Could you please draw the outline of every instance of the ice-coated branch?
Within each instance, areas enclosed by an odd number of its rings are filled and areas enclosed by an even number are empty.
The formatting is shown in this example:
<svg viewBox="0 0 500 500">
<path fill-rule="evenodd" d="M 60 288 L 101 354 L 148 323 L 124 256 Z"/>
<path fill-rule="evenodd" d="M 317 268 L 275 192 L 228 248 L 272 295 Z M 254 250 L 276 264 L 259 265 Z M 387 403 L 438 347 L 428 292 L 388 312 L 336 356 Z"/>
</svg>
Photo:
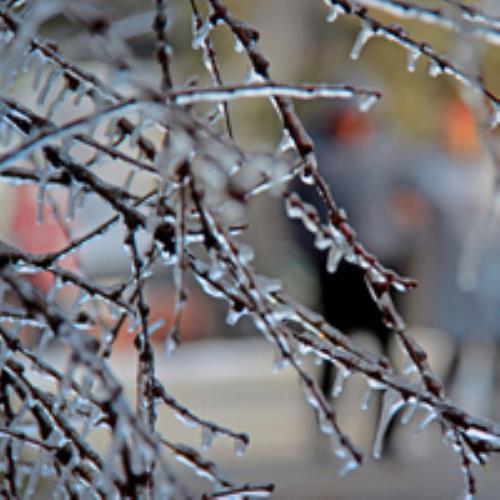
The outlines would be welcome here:
<svg viewBox="0 0 500 500">
<path fill-rule="evenodd" d="M 444 9 L 423 7 L 419 5 L 409 2 L 396 0 L 358 0 L 357 4 L 361 6 L 377 10 L 398 18 L 419 21 L 425 24 L 434 25 L 444 29 L 459 32 L 464 29 L 475 37 L 493 45 L 500 45 L 500 22 L 492 18 L 486 18 L 478 13 L 474 14 L 463 5 L 449 3 L 459 8 L 464 24 L 459 22 Z M 337 6 L 332 6 L 329 0 L 324 1 L 332 10 L 328 20 L 333 21 L 337 12 Z"/>
<path fill-rule="evenodd" d="M 500 99 L 484 85 L 480 76 L 468 73 L 457 66 L 450 60 L 437 54 L 428 43 L 416 41 L 400 26 L 388 25 L 378 21 L 368 14 L 366 9 L 346 0 L 327 0 L 332 7 L 343 14 L 357 17 L 361 23 L 360 31 L 351 51 L 351 59 L 358 59 L 362 49 L 371 38 L 380 37 L 401 46 L 408 51 L 408 71 L 414 71 L 417 59 L 421 57 L 427 61 L 429 76 L 434 77 L 441 75 L 450 76 L 461 84 L 482 95 L 489 103 L 491 107 L 490 124 L 491 128 L 496 127 L 500 119 Z"/>
<path fill-rule="evenodd" d="M 376 101 L 382 96 L 378 91 L 362 89 L 358 89 L 348 85 L 309 84 L 287 85 L 266 82 L 243 85 L 232 85 L 220 86 L 212 88 L 191 88 L 171 93 L 169 97 L 174 102 L 179 105 L 189 105 L 198 102 L 213 102 L 228 101 L 260 97 L 269 98 L 277 96 L 309 100 L 322 98 L 329 99 L 351 99 L 355 97 L 362 97 Z"/>
</svg>

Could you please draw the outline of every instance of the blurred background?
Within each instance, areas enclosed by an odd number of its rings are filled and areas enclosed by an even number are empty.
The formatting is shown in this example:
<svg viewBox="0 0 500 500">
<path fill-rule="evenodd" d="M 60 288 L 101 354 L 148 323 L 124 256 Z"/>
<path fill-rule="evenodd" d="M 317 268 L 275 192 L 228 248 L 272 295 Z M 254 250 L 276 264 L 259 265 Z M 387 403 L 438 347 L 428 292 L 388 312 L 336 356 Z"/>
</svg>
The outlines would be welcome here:
<svg viewBox="0 0 500 500">
<path fill-rule="evenodd" d="M 360 27 L 357 21 L 343 16 L 333 24 L 325 22 L 326 10 L 322 3 L 297 0 L 226 2 L 235 16 L 243 18 L 260 31 L 262 50 L 271 62 L 271 73 L 276 82 L 315 82 L 344 83 L 381 90 L 384 98 L 368 113 L 362 113 L 356 102 L 303 102 L 296 105 L 316 145 L 320 169 L 340 206 L 345 208 L 361 242 L 387 266 L 420 282 L 417 289 L 395 299 L 413 335 L 428 351 L 432 367 L 444 382 L 453 401 L 475 415 L 500 420 L 498 341 L 500 334 L 500 233 L 494 180 L 496 149 L 494 134 L 484 134 L 483 116 L 463 89 L 446 77 L 430 78 L 426 62 L 418 59 L 414 73 L 407 70 L 407 51 L 380 38 L 369 41 L 357 62 L 348 57 Z M 363 498 L 454 498 L 463 486 L 457 459 L 441 444 L 438 425 L 416 432 L 414 424 L 394 426 L 385 457 L 340 480 L 336 475 L 337 463 L 328 440 L 319 434 L 312 410 L 305 403 L 292 371 L 273 373 L 272 350 L 244 319 L 234 329 L 225 324 L 226 307 L 203 295 L 194 283 L 190 283 L 189 298 L 182 320 L 180 349 L 172 359 L 165 357 L 161 329 L 157 339 L 161 379 L 178 399 L 198 414 L 251 435 L 251 445 L 244 457 L 235 459 L 231 445 L 220 438 L 208 454 L 239 479 L 278 483 L 276 498 L 352 499 Z M 242 206 L 232 206 L 233 221 L 250 224 L 243 237 L 256 251 L 255 266 L 268 275 L 283 281 L 287 293 L 325 315 L 330 322 L 373 350 L 387 353 L 399 364 L 398 348 L 384 329 L 364 289 L 363 277 L 344 263 L 334 276 L 324 274 L 324 256 L 314 249 L 310 236 L 286 219 L 281 197 L 261 196 Z M 68 238 L 47 212 L 43 225 L 36 225 L 36 192 L 27 187 L 9 187 L 0 183 L 0 226 L 4 238 L 31 252 L 45 252 L 62 246 Z M 472 73 L 480 71 L 489 90 L 500 91 L 499 50 L 417 22 L 402 22 L 415 39 L 427 41 Z M 256 99 L 230 105 L 235 139 L 246 151 L 272 153 L 280 141 L 281 128 L 270 104 Z M 148 32 L 154 14 L 135 1 L 108 1 L 118 30 L 144 75 L 158 76 L 152 58 L 154 43 Z M 69 268 L 80 265 L 99 282 L 109 282 L 129 272 L 119 227 L 66 263 Z M 341 423 L 363 449 L 371 448 L 378 411 L 376 401 L 363 413 L 360 409 L 365 383 L 353 375 L 335 404 Z M 190 15 L 180 1 L 172 5 L 173 80 L 180 83 L 196 77 L 200 83 L 210 84 L 198 54 L 191 49 Z M 81 43 L 80 33 L 55 17 L 44 24 L 42 32 L 59 44 L 63 53 L 105 77 L 108 69 L 91 47 Z M 242 81 L 248 69 L 244 56 L 234 50 L 230 34 L 217 28 L 212 34 L 226 83 Z M 164 319 L 168 327 L 173 317 L 174 293 L 170 275 L 160 272 L 150 280 L 151 320 Z M 130 368 L 132 337 L 124 326 L 111 359 L 118 373 L 130 380 L 131 399 L 135 376 Z M 201 437 L 175 420 L 165 411 L 160 414 L 160 425 L 179 441 L 198 444 Z M 80 230 L 95 226 L 110 213 L 97 201 L 88 204 L 76 220 Z M 479 499 L 499 498 L 500 483 L 493 467 L 491 471 L 479 471 Z M 32 277 L 43 291 L 50 287 L 50 276 L 39 275 Z M 308 202 L 318 203 L 307 188 L 291 183 Z M 330 375 L 318 365 L 318 377 L 328 391 Z M 490 13 L 500 15 L 497 2 L 480 2 Z M 102 166 L 106 176 L 117 183 L 120 173 Z M 19 92 L 29 102 L 30 92 L 20 81 Z M 378 20 L 394 22 L 389 16 L 373 11 Z M 420 2 L 426 6 L 443 6 L 443 2 Z M 235 180 L 244 188 L 250 181 L 244 178 Z"/>
</svg>

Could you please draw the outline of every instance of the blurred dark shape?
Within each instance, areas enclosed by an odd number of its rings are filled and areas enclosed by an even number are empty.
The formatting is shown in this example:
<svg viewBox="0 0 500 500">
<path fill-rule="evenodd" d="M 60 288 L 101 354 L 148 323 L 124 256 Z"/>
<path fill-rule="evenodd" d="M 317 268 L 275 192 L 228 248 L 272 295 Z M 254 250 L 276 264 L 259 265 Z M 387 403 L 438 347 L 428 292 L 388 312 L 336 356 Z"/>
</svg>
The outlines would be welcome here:
<svg viewBox="0 0 500 500">
<path fill-rule="evenodd" d="M 491 397 L 491 391 L 483 391 L 484 387 L 493 386 L 494 366 L 500 331 L 500 241 L 498 229 L 498 217 L 492 204 L 491 191 L 491 179 L 480 151 L 474 118 L 469 110 L 461 102 L 454 100 L 447 103 L 443 110 L 443 136 L 440 150 L 426 152 L 414 175 L 417 189 L 425 194 L 431 214 L 424 236 L 419 245 L 417 269 L 420 285 L 415 292 L 418 308 L 420 324 L 437 328 L 445 332 L 454 343 L 453 359 L 447 374 L 447 384 L 466 408 L 470 399 L 477 399 L 472 393 L 484 392 L 483 402 L 475 401 L 480 406 L 472 409 L 478 413 L 484 413 Z M 481 351 L 481 370 L 466 361 L 470 350 Z M 469 382 L 476 377 L 476 383 Z M 476 376 L 480 371 L 480 381 Z"/>
<path fill-rule="evenodd" d="M 369 115 L 350 108 L 339 106 L 330 111 L 323 128 L 317 128 L 313 135 L 317 149 L 318 163 L 320 172 L 331 188 L 332 194 L 339 207 L 346 210 L 350 224 L 356 231 L 360 242 L 387 267 L 401 274 L 408 274 L 416 240 L 427 223 L 428 209 L 425 199 L 415 187 L 410 168 L 409 156 L 417 154 Z M 372 298 L 365 283 L 364 270 L 345 261 L 341 262 L 334 274 L 326 272 L 326 253 L 315 250 L 311 235 L 302 229 L 296 229 L 296 234 L 302 247 L 308 251 L 318 274 L 320 286 L 320 305 L 326 321 L 346 334 L 360 330 L 367 331 L 378 339 L 383 353 L 387 355 L 389 350 L 390 330 L 384 325 L 380 312 Z M 298 183 L 295 188 L 304 200 L 314 205 L 325 219 L 326 214 L 324 205 L 313 188 Z M 326 397 L 331 397 L 336 371 L 332 363 L 325 363 L 322 368 L 320 385 Z M 401 306 L 400 296 L 393 296 L 397 306 Z"/>
<path fill-rule="evenodd" d="M 497 338 L 500 332 L 500 238 L 493 228 L 496 220 L 484 218 L 487 196 L 487 184 L 481 163 L 474 119 L 468 108 L 455 98 L 444 104 L 440 112 L 441 134 L 434 145 L 410 145 L 368 115 L 343 106 L 335 107 L 313 134 L 317 150 L 319 170 L 329 185 L 336 203 L 347 212 L 350 224 L 356 230 L 359 241 L 387 267 L 403 275 L 413 275 L 420 284 L 403 304 L 402 296 L 395 294 L 393 298 L 398 309 L 411 307 L 409 313 L 412 323 L 419 326 L 436 328 L 449 336 L 454 343 L 454 352 L 449 356 L 452 360 L 444 374 L 448 385 L 453 382 L 465 343 Z M 320 306 L 327 321 L 345 333 L 361 330 L 369 332 L 377 338 L 384 354 L 389 355 L 390 332 L 383 323 L 380 312 L 369 294 L 363 270 L 343 260 L 334 274 L 326 272 L 326 253 L 316 250 L 310 233 L 294 224 L 296 235 L 301 245 L 310 255 L 320 283 Z M 297 183 L 293 186 L 304 200 L 314 205 L 326 220 L 325 208 L 314 188 Z M 335 368 L 327 362 L 321 372 L 321 388 L 329 398 L 334 384 Z M 475 258 L 466 260 L 468 249 L 472 245 Z"/>
<path fill-rule="evenodd" d="M 349 221 L 357 233 L 359 241 L 386 266 L 402 274 L 407 273 L 415 241 L 427 218 L 427 206 L 422 196 L 414 187 L 408 167 L 408 148 L 397 142 L 395 137 L 378 124 L 368 115 L 352 109 L 337 107 L 328 115 L 325 128 L 316 131 L 313 136 L 316 145 L 320 172 L 330 186 L 334 198 L 339 206 L 347 211 Z M 355 329 L 366 329 L 372 332 L 386 345 L 389 332 L 382 322 L 380 312 L 369 294 L 364 279 L 364 271 L 343 260 L 334 274 L 326 273 L 326 254 L 314 249 L 311 236 L 300 228 L 296 233 L 302 246 L 307 250 L 317 266 L 321 285 L 321 302 L 325 317 L 334 326 L 347 333 Z M 296 188 L 304 200 L 313 204 L 325 218 L 325 208 L 314 189 L 298 184 Z"/>
</svg>

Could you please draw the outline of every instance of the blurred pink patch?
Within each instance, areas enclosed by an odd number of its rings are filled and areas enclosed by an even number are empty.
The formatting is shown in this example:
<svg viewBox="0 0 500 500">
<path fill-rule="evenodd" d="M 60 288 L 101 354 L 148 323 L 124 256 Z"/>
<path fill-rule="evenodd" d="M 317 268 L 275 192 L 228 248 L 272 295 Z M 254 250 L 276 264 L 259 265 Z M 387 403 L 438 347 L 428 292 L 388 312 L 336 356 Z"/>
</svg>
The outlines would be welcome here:
<svg viewBox="0 0 500 500">
<path fill-rule="evenodd" d="M 62 249 L 69 243 L 69 239 L 60 223 L 54 214 L 50 204 L 46 201 L 43 206 L 42 223 L 37 225 L 37 188 L 30 186 L 19 186 L 14 197 L 14 205 L 10 222 L 10 229 L 15 241 L 14 242 L 20 249 L 33 254 L 43 254 Z M 54 280 L 53 275 L 47 271 L 29 275 L 29 280 L 44 292 L 48 291 Z M 74 270 L 78 267 L 75 255 L 71 255 L 58 261 L 59 265 L 65 269 Z M 60 214 L 64 214 L 63 209 Z"/>
</svg>

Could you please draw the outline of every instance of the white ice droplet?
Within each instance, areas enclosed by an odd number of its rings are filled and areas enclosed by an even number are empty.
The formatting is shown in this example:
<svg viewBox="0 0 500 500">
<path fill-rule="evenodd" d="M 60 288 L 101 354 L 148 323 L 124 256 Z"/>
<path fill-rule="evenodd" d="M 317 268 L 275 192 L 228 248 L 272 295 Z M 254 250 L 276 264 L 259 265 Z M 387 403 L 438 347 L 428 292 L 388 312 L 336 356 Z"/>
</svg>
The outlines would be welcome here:
<svg viewBox="0 0 500 500">
<path fill-rule="evenodd" d="M 410 290 L 412 288 L 399 281 L 396 280 L 391 283 L 392 287 L 399 292 L 406 292 Z"/>
<path fill-rule="evenodd" d="M 261 83 L 265 81 L 265 80 L 261 74 L 257 73 L 253 67 L 250 67 L 247 72 L 243 79 L 242 83 L 247 84 L 252 84 Z"/>
<path fill-rule="evenodd" d="M 322 411 L 319 414 L 319 427 L 321 432 L 326 435 L 332 435 L 334 432 L 334 428 L 331 422 Z"/>
<path fill-rule="evenodd" d="M 342 365 L 336 365 L 336 374 L 334 384 L 332 390 L 332 395 L 335 399 L 340 396 L 343 390 L 344 384 L 350 374 L 350 371 Z"/>
<path fill-rule="evenodd" d="M 246 451 L 248 445 L 247 444 L 245 441 L 238 439 L 236 440 L 235 441 L 234 447 L 235 449 L 235 454 L 240 457 L 244 455 Z"/>
<path fill-rule="evenodd" d="M 165 341 L 165 352 L 167 357 L 169 357 L 173 355 L 173 354 L 176 350 L 178 346 L 178 341 L 176 335 L 174 335 L 170 333 L 167 337 Z"/>
<path fill-rule="evenodd" d="M 310 167 L 303 169 L 300 175 L 300 178 L 303 183 L 307 185 L 313 185 L 315 181 L 315 180 L 312 169 Z"/>
<path fill-rule="evenodd" d="M 248 264 L 254 259 L 255 255 L 254 249 L 250 245 L 242 243 L 237 243 L 237 247 L 240 261 L 243 264 Z"/>
<path fill-rule="evenodd" d="M 296 193 L 291 193 L 286 200 L 285 207 L 287 215 L 292 219 L 302 218 L 303 214 L 302 203 L 299 197 Z"/>
<path fill-rule="evenodd" d="M 337 473 L 338 473 L 339 477 L 344 477 L 351 472 L 358 468 L 359 466 L 358 462 L 353 458 L 352 458 L 345 460 L 341 467 L 339 469 Z"/>
<path fill-rule="evenodd" d="M 330 248 L 328 252 L 326 268 L 328 273 L 335 273 L 344 255 L 344 250 L 337 245 L 333 244 Z"/>
<path fill-rule="evenodd" d="M 350 53 L 350 59 L 357 60 L 364 46 L 374 34 L 372 27 L 368 23 L 363 23 Z"/>
<path fill-rule="evenodd" d="M 407 358 L 405 361 L 401 371 L 405 375 L 410 375 L 410 374 L 418 372 L 418 368 L 414 361 L 410 358 Z"/>
<path fill-rule="evenodd" d="M 288 364 L 288 360 L 283 356 L 282 352 L 278 349 L 276 349 L 273 361 L 273 373 L 277 373 L 285 368 Z"/>
<path fill-rule="evenodd" d="M 215 437 L 215 433 L 214 432 L 211 428 L 207 427 L 203 427 L 202 430 L 202 448 L 206 450 L 206 449 L 210 448 L 213 442 Z"/>
<path fill-rule="evenodd" d="M 325 250 L 331 246 L 333 242 L 332 243 L 332 239 L 328 236 L 326 232 L 319 229 L 316 235 L 314 244 L 317 249 L 321 250 Z"/>
<path fill-rule="evenodd" d="M 443 70 L 441 66 L 436 60 L 432 59 L 429 60 L 428 70 L 429 76 L 433 77 L 434 78 L 442 74 Z"/>
<path fill-rule="evenodd" d="M 418 59 L 420 56 L 420 51 L 415 49 L 410 48 L 408 51 L 407 58 L 407 70 L 412 73 L 415 72 Z"/>
</svg>

